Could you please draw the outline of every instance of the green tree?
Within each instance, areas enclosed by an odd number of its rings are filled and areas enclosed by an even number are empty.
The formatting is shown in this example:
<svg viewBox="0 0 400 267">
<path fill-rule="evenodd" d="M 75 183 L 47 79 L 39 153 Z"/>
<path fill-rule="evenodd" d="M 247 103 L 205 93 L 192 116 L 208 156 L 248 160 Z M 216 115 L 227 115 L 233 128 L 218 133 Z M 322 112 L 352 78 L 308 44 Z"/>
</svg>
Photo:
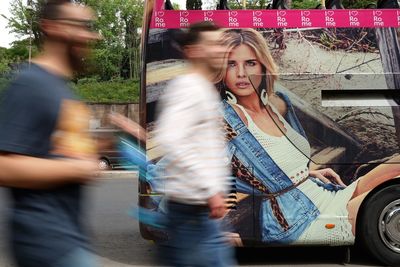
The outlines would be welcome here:
<svg viewBox="0 0 400 267">
<path fill-rule="evenodd" d="M 103 40 L 95 44 L 93 53 L 91 57 L 93 64 L 86 73 L 81 73 L 80 77 L 89 75 L 94 76 L 98 76 L 102 80 L 108 80 L 121 77 L 136 79 L 139 77 L 140 69 L 140 55 L 139 57 L 140 38 L 138 30 L 141 26 L 144 0 L 75 0 L 75 2 L 85 4 L 92 7 L 96 13 L 98 18 L 95 24 L 96 29 L 101 33 Z M 23 43 L 16 43 L 19 53 L 23 53 L 20 49 L 31 36 L 33 51 L 37 51 L 43 39 L 39 27 L 39 16 L 41 8 L 45 0 L 30 0 L 30 7 L 24 4 L 26 0 L 15 0 L 11 5 L 10 11 L 11 15 L 8 19 L 8 27 L 10 31 L 18 36 Z M 26 59 L 25 55 L 21 58 Z"/>
<path fill-rule="evenodd" d="M 121 15 L 125 28 L 124 35 L 125 47 L 122 65 L 122 71 L 123 77 L 128 78 L 135 79 L 139 78 L 140 70 L 140 40 L 139 29 L 141 29 L 141 25 L 143 12 L 143 1 L 131 0 L 123 1 L 124 5 Z"/>
<path fill-rule="evenodd" d="M 102 80 L 107 80 L 118 77 L 138 79 L 140 71 L 140 36 L 138 30 L 141 26 L 143 11 L 143 0 L 86 0 L 82 2 L 94 8 L 97 14 L 98 18 L 95 25 L 103 37 L 102 41 L 97 43 L 94 50 L 93 58 L 97 65 L 95 68 Z"/>
<path fill-rule="evenodd" d="M 87 75 L 98 75 L 103 80 L 109 80 L 115 78 L 120 77 L 121 64 L 122 60 L 124 47 L 123 46 L 123 25 L 121 25 L 121 21 L 117 13 L 119 10 L 118 3 L 114 1 L 99 0 L 101 1 L 86 0 L 88 1 L 81 1 L 93 8 L 97 14 L 97 20 L 94 26 L 98 30 L 102 37 L 102 40 L 95 44 L 92 56 L 92 67 Z"/>
<path fill-rule="evenodd" d="M 186 3 L 186 9 L 189 10 L 201 10 L 202 8 L 202 1 L 200 0 L 187 0 Z"/>
<path fill-rule="evenodd" d="M 8 51 L 8 49 L 3 47 L 0 47 L 0 76 L 1 78 L 2 74 L 6 73 L 10 70 L 9 65 L 11 62 Z"/>
<path fill-rule="evenodd" d="M 8 50 L 9 57 L 11 58 L 13 62 L 17 62 L 17 63 L 28 60 L 29 56 L 30 42 L 29 38 L 27 39 L 17 40 L 12 43 L 11 46 Z M 39 53 L 38 52 L 38 48 L 34 45 L 32 45 L 31 50 L 31 55 L 34 56 Z"/>
<path fill-rule="evenodd" d="M 181 9 L 179 4 L 177 3 L 173 3 L 172 6 L 173 4 L 173 9 L 176 10 L 180 10 Z"/>
<path fill-rule="evenodd" d="M 25 39 L 32 38 L 32 43 L 35 47 L 39 47 L 41 43 L 42 39 L 42 35 L 40 34 L 39 23 L 39 15 L 41 7 L 45 0 L 30 1 L 31 5 L 25 5 L 23 0 L 15 0 L 11 2 L 10 12 L 12 16 L 6 17 L 3 15 L 8 21 L 8 25 L 7 27 L 10 31 L 10 33 L 15 33 L 17 37 L 21 39 Z"/>
<path fill-rule="evenodd" d="M 0 100 L 1 102 L 2 94 L 3 90 L 5 89 L 9 82 L 10 78 L 9 76 L 11 68 L 10 67 L 10 63 L 11 65 L 12 61 L 9 54 L 9 50 L 7 48 L 1 47 L 0 48 Z"/>
</svg>

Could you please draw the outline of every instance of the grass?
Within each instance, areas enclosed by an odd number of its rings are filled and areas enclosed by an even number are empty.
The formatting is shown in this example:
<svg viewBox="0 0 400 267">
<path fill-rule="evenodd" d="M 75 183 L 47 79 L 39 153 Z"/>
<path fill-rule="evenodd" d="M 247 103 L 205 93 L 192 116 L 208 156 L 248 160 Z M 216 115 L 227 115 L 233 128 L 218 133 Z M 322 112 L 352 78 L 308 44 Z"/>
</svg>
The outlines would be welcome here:
<svg viewBox="0 0 400 267">
<path fill-rule="evenodd" d="M 292 9 L 312 9 L 316 8 L 316 7 L 320 2 L 321 1 L 315 0 L 303 0 L 299 1 L 295 0 L 292 0 Z"/>
<path fill-rule="evenodd" d="M 111 81 L 99 82 L 95 81 L 83 82 L 78 82 L 78 84 L 74 86 L 76 92 L 83 100 L 87 102 L 102 103 L 139 103 L 139 81 L 135 80 L 117 80 L 115 81 Z"/>
</svg>

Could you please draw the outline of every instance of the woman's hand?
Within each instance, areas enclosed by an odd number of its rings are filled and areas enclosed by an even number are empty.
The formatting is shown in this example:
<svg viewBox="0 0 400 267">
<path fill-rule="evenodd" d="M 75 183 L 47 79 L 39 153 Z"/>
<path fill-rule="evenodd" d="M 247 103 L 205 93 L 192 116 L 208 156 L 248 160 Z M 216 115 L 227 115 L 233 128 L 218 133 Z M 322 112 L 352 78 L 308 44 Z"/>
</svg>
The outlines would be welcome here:
<svg viewBox="0 0 400 267">
<path fill-rule="evenodd" d="M 128 133 L 134 136 L 142 141 L 146 141 L 146 132 L 140 125 L 126 117 L 121 115 L 117 113 L 114 113 L 109 115 L 110 122 L 115 125 L 119 127 Z"/>
<path fill-rule="evenodd" d="M 243 243 L 239 234 L 238 233 L 228 232 L 224 232 L 225 236 L 228 240 L 231 246 L 238 247 L 243 247 Z"/>
<path fill-rule="evenodd" d="M 208 216 L 212 219 L 218 219 L 223 218 L 223 217 L 226 213 L 226 209 L 227 209 L 225 205 L 225 200 L 222 193 L 219 193 L 213 196 L 208 199 L 208 204 L 210 211 L 210 215 Z"/>
<path fill-rule="evenodd" d="M 332 183 L 337 184 L 344 187 L 347 187 L 343 182 L 340 177 L 335 171 L 330 168 L 326 168 L 324 169 L 317 170 L 311 171 L 309 173 L 310 175 L 319 179 L 325 183 Z"/>
</svg>

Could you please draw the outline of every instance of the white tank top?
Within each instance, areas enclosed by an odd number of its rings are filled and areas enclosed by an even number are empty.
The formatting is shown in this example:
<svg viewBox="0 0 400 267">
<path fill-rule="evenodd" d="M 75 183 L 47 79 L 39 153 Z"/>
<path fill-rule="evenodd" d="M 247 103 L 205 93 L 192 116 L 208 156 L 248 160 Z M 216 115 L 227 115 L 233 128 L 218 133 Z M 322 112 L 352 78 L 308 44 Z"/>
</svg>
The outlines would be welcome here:
<svg viewBox="0 0 400 267">
<path fill-rule="evenodd" d="M 283 172 L 295 183 L 299 182 L 310 175 L 307 165 L 309 161 L 310 153 L 311 149 L 307 139 L 293 129 L 285 119 L 280 114 L 273 105 L 269 105 L 277 116 L 284 126 L 286 131 L 286 137 L 283 133 L 280 137 L 270 135 L 266 133 L 259 128 L 245 109 L 241 105 L 235 104 L 244 114 L 248 123 L 248 129 Z"/>
<path fill-rule="evenodd" d="M 343 190 L 336 191 L 329 191 L 324 189 L 308 179 L 297 187 L 314 203 L 320 212 L 318 219 L 313 221 L 311 224 L 293 244 L 331 244 L 340 245 L 351 244 L 355 241 L 352 232 L 352 226 L 349 222 L 348 216 L 347 205 L 353 194 L 357 185 L 356 181 Z M 277 115 L 286 129 L 286 136 L 279 137 L 268 135 L 259 128 L 242 106 L 237 105 L 243 112 L 248 122 L 248 129 L 280 168 L 294 183 L 298 183 L 309 175 L 309 171 L 307 167 L 308 159 L 310 152 L 310 144 L 301 134 L 297 133 L 272 105 L 270 106 Z M 327 222 L 335 224 L 335 228 L 328 230 L 325 226 Z"/>
</svg>

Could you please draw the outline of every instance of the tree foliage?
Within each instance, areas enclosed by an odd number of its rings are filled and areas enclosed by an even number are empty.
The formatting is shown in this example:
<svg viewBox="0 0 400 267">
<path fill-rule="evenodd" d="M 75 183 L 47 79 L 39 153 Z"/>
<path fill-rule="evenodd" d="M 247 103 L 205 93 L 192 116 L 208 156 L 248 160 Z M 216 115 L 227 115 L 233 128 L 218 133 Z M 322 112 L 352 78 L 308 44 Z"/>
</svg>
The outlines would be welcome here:
<svg viewBox="0 0 400 267">
<path fill-rule="evenodd" d="M 1 47 L 0 48 L 0 75 L 8 72 L 10 69 L 9 65 L 11 61 L 8 53 L 8 49 Z"/>
<path fill-rule="evenodd" d="M 140 36 L 138 30 L 141 26 L 143 10 L 143 0 L 84 0 L 83 3 L 91 7 L 96 11 L 98 18 L 95 25 L 103 37 L 102 41 L 97 43 L 94 50 L 92 59 L 96 64 L 93 69 L 94 73 L 98 74 L 102 80 L 107 80 L 118 77 L 138 79 L 140 71 L 140 56 L 139 52 L 140 40 Z"/>
<path fill-rule="evenodd" d="M 77 0 L 74 2 L 85 4 L 93 8 L 98 18 L 95 24 L 95 28 L 101 33 L 103 39 L 94 45 L 94 49 L 91 59 L 93 63 L 86 73 L 81 73 L 79 77 L 92 76 L 96 76 L 103 80 L 108 80 L 119 77 L 137 79 L 140 72 L 140 58 L 139 54 L 140 38 L 138 30 L 141 26 L 143 10 L 143 0 Z M 39 16 L 41 8 L 45 0 L 31 0 L 29 8 L 25 3 L 25 0 L 15 0 L 11 5 L 11 15 L 8 19 L 8 29 L 26 43 L 26 40 L 32 39 L 33 51 L 37 51 L 43 40 L 39 27 Z M 14 43 L 18 48 L 17 50 L 21 48 L 21 43 Z M 28 59 L 27 55 L 23 53 L 23 59 Z"/>
<path fill-rule="evenodd" d="M 202 1 L 200 0 L 186 0 L 186 9 L 189 10 L 201 10 L 202 8 Z"/>
<path fill-rule="evenodd" d="M 31 1 L 32 2 L 30 6 L 25 5 L 25 0 L 13 0 L 11 4 L 10 12 L 11 16 L 6 18 L 8 21 L 8 28 L 12 34 L 14 32 L 19 39 L 27 39 L 30 37 L 32 38 L 32 42 L 34 46 L 39 47 L 42 40 L 39 27 L 39 16 L 41 7 L 45 0 L 41 0 Z"/>
</svg>

